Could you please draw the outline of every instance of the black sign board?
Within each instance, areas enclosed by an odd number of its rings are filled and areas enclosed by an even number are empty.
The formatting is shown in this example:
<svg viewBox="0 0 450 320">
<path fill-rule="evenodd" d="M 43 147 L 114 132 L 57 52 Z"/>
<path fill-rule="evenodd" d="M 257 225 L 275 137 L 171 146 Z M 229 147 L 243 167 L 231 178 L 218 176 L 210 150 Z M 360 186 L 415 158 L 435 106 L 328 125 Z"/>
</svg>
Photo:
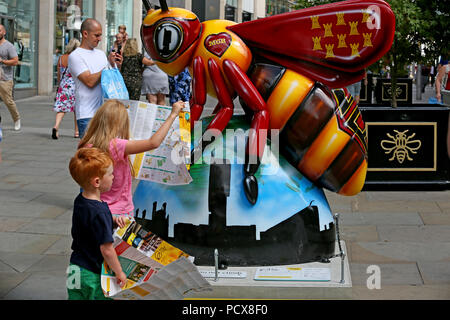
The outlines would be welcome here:
<svg viewBox="0 0 450 320">
<path fill-rule="evenodd" d="M 437 141 L 437 122 L 366 122 L 366 132 L 368 136 L 368 161 L 369 171 L 436 171 Z"/>
<path fill-rule="evenodd" d="M 359 106 L 365 124 L 368 141 L 368 168 L 364 190 L 445 190 L 450 189 L 450 162 L 447 152 L 447 137 L 450 108 L 445 106 L 429 105 L 413 105 L 394 108 L 381 106 Z"/>
<path fill-rule="evenodd" d="M 397 81 L 396 96 L 398 105 L 412 105 L 412 79 L 406 78 L 398 78 Z M 392 90 L 391 87 L 391 79 L 378 78 L 375 89 L 375 97 L 377 104 L 387 105 L 391 105 Z"/>
</svg>

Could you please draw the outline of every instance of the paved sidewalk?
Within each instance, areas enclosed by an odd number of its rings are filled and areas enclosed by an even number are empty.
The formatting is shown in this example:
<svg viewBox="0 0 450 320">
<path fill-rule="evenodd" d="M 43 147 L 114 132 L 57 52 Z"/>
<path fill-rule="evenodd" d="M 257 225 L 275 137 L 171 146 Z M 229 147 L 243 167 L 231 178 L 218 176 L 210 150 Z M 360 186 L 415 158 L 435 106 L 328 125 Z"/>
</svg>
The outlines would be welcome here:
<svg viewBox="0 0 450 320">
<path fill-rule="evenodd" d="M 65 282 L 65 272 L 68 262 L 71 240 L 70 232 L 73 199 L 80 190 L 68 173 L 68 161 L 75 151 L 78 139 L 73 138 L 73 116 L 69 113 L 63 120 L 58 141 L 50 138 L 55 115 L 52 110 L 52 98 L 39 96 L 18 101 L 17 105 L 22 115 L 22 130 L 18 132 L 12 131 L 13 123 L 4 105 L 0 106 L 4 139 L 0 144 L 3 160 L 0 164 L 0 299 L 66 299 Z M 437 192 L 363 192 L 354 197 L 343 197 L 326 191 L 332 211 L 341 213 L 341 229 L 348 251 L 353 286 L 350 297 L 354 299 L 450 299 L 450 191 Z M 372 265 L 378 266 L 381 271 L 381 289 L 369 290 L 366 285 L 368 277 L 367 268 Z M 432 87 L 428 87 L 422 99 L 425 103 L 432 94 Z M 291 289 L 290 295 L 281 298 L 292 298 L 301 297 L 301 293 Z M 240 297 L 253 298 L 251 291 L 244 288 Z M 335 298 L 349 298 L 348 292 L 341 296 L 337 294 Z M 319 294 L 310 298 L 324 298 Z"/>
</svg>

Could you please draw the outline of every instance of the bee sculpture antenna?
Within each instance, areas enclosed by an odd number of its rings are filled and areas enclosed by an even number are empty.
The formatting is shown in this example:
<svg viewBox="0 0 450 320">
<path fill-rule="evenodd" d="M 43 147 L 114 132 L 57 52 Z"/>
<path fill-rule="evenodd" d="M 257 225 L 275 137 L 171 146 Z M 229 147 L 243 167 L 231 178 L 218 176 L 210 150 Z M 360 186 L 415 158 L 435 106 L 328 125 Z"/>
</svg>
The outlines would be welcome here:
<svg viewBox="0 0 450 320">
<path fill-rule="evenodd" d="M 160 1 L 161 12 L 165 12 L 169 11 L 169 10 L 166 0 L 160 0 L 159 3 Z"/>
<path fill-rule="evenodd" d="M 152 9 L 151 5 L 149 0 L 143 0 L 143 5 L 145 9 L 147 12 Z"/>
</svg>

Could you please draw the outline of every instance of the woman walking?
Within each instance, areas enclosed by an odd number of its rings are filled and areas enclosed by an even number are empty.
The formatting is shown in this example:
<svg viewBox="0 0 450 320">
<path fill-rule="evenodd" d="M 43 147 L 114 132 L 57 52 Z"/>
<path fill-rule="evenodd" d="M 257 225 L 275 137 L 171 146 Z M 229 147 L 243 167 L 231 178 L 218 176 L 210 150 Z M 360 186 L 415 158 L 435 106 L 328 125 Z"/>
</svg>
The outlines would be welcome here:
<svg viewBox="0 0 450 320">
<path fill-rule="evenodd" d="M 80 44 L 79 40 L 72 38 L 66 47 L 66 52 L 58 59 L 58 83 L 59 83 L 53 109 L 56 113 L 55 125 L 53 126 L 52 133 L 52 139 L 58 139 L 59 137 L 58 131 L 61 121 L 67 112 L 74 112 L 74 137 L 79 138 L 78 128 L 74 111 L 75 101 L 75 83 L 68 69 L 68 60 L 69 54 L 75 50 Z"/>
<path fill-rule="evenodd" d="M 123 50 L 123 60 L 121 68 L 121 73 L 122 75 L 129 94 L 130 100 L 140 100 L 141 93 L 142 79 L 143 65 L 150 65 L 151 61 L 138 52 L 137 41 L 135 38 L 132 38 L 127 41 Z"/>
</svg>

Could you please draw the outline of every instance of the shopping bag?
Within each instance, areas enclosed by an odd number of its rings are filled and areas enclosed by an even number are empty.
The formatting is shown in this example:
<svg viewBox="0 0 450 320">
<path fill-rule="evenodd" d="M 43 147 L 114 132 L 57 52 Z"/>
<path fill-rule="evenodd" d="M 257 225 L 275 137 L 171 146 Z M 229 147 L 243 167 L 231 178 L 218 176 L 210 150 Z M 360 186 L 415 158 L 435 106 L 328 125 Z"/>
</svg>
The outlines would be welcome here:
<svg viewBox="0 0 450 320">
<path fill-rule="evenodd" d="M 124 99 L 128 100 L 129 96 L 124 80 L 118 68 L 116 67 L 108 67 L 102 71 L 101 78 L 101 85 L 103 93 L 103 97 L 107 99 Z"/>
</svg>

